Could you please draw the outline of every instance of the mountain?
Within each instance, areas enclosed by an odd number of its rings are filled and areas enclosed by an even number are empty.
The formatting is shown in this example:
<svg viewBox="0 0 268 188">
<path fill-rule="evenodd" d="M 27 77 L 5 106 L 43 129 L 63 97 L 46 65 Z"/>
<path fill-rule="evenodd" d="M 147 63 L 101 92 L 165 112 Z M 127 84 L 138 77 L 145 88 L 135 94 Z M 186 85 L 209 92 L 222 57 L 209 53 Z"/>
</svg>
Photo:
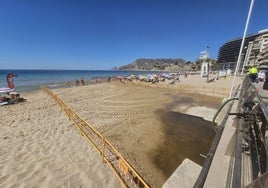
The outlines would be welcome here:
<svg viewBox="0 0 268 188">
<path fill-rule="evenodd" d="M 187 62 L 184 60 L 180 58 L 181 59 L 162 58 L 158 59 L 152 59 L 140 58 L 129 64 L 124 66 L 119 67 L 118 70 L 138 70 L 157 71 L 180 71 L 191 70 L 191 63 Z"/>
</svg>

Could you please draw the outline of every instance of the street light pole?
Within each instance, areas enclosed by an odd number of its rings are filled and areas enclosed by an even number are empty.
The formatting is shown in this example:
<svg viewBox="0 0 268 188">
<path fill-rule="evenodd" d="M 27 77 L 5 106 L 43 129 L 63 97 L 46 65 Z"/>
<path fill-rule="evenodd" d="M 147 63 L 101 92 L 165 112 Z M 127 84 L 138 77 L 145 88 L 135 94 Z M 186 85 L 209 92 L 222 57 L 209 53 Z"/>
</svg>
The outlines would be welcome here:
<svg viewBox="0 0 268 188">
<path fill-rule="evenodd" d="M 251 0 L 250 8 L 248 14 L 246 23 L 244 31 L 243 38 L 241 43 L 239 55 L 237 61 L 236 68 L 235 70 L 233 79 L 231 88 L 229 98 L 233 97 L 232 96 L 233 91 L 235 82 L 236 80 L 238 70 L 240 66 L 241 56 L 244 44 L 247 31 L 250 18 L 254 3 L 254 0 Z"/>
</svg>

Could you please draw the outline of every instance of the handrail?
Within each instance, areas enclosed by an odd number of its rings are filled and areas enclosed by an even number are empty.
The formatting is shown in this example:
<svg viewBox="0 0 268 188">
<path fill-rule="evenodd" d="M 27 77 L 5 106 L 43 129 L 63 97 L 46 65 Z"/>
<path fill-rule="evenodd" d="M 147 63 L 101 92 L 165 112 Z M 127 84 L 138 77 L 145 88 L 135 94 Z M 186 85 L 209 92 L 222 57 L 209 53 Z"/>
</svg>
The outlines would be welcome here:
<svg viewBox="0 0 268 188">
<path fill-rule="evenodd" d="M 239 100 L 239 99 L 235 97 L 230 99 L 229 99 L 225 101 L 217 111 L 213 118 L 212 123 L 212 127 L 215 133 L 217 133 L 217 127 L 216 129 L 217 125 L 215 121 L 217 117 L 225 105 L 234 100 Z"/>
<path fill-rule="evenodd" d="M 44 86 L 40 86 L 39 88 L 52 97 L 58 104 L 68 117 L 80 131 L 82 135 L 86 137 L 86 138 L 93 146 L 102 157 L 103 159 L 108 165 L 118 180 L 122 187 L 140 187 L 149 188 L 150 186 L 146 182 L 132 166 L 123 157 L 115 147 L 106 139 L 92 126 L 81 117 L 69 106 L 66 103 L 50 90 Z"/>
<path fill-rule="evenodd" d="M 233 147 L 234 151 L 230 161 L 229 175 L 226 181 L 226 186 L 228 187 L 239 188 L 247 186 L 250 182 L 250 187 L 258 184 L 264 186 L 265 184 L 262 175 L 268 173 L 268 150 L 266 142 L 267 138 L 265 137 L 268 125 L 268 109 L 263 100 L 265 97 L 261 96 L 254 85 L 247 76 L 243 81 L 241 88 L 237 96 L 239 98 L 233 98 L 225 102 L 217 112 L 213 119 L 212 124 L 213 128 L 215 128 L 215 120 L 218 114 L 225 105 L 231 101 L 238 99 L 238 106 L 234 113 L 226 112 L 226 116 L 231 115 L 236 115 L 238 125 L 237 128 L 236 133 L 232 139 L 235 142 Z M 216 135 L 211 146 L 205 162 L 197 180 L 194 186 L 196 188 L 200 188 L 204 186 L 213 157 L 225 126 L 226 122 L 224 120 L 217 130 Z M 247 160 L 247 164 L 250 163 L 250 167 L 244 166 L 243 158 Z M 253 179 L 243 178 L 246 175 L 250 175 Z M 250 158 L 251 162 L 248 161 Z"/>
<path fill-rule="evenodd" d="M 205 181 L 207 176 L 215 153 L 220 140 L 226 123 L 229 116 L 228 115 L 232 107 L 232 104 L 228 107 L 227 112 L 222 122 L 218 127 L 216 133 L 216 134 L 209 150 L 208 154 L 206 155 L 206 159 L 199 175 L 193 187 L 196 188 L 203 188 Z M 226 101 L 225 102 L 218 111 L 215 115 L 212 122 L 212 125 L 214 128 L 215 124 L 215 120 L 217 116 L 223 107 L 231 101 L 235 100 L 237 98 L 233 98 Z"/>
<path fill-rule="evenodd" d="M 229 116 L 227 115 L 236 115 L 237 120 L 238 124 L 235 136 L 232 141 L 235 141 L 234 152 L 231 158 L 234 163 L 230 165 L 229 171 L 232 175 L 228 176 L 232 179 L 226 179 L 226 185 L 229 185 L 234 188 L 238 188 L 246 186 L 249 183 L 254 184 L 253 180 L 261 177 L 261 175 L 267 173 L 268 169 L 268 150 L 265 137 L 268 124 L 268 109 L 263 100 L 265 97 L 261 96 L 256 89 L 254 84 L 250 80 L 247 76 L 243 81 L 242 85 L 236 97 L 225 101 L 215 115 L 213 119 L 212 124 L 214 131 L 216 130 L 216 124 L 215 120 L 218 115 L 224 106 L 230 102 L 234 100 L 238 100 L 238 107 L 235 113 L 231 113 L 227 110 L 225 118 Z M 201 171 L 194 185 L 195 188 L 200 188 L 204 186 L 207 176 L 208 172 L 220 139 L 226 123 L 225 119 L 218 128 L 215 137 L 208 153 L 205 162 Z M 243 182 L 243 178 L 244 174 L 248 173 L 249 169 L 245 170 L 242 161 L 245 157 L 246 156 L 252 160 L 251 166 L 256 165 L 255 167 L 251 167 L 252 180 L 248 182 Z M 248 145 L 248 149 L 244 150 L 246 145 Z M 260 180 L 254 182 L 260 182 Z M 249 150 L 250 154 L 247 153 Z"/>
</svg>

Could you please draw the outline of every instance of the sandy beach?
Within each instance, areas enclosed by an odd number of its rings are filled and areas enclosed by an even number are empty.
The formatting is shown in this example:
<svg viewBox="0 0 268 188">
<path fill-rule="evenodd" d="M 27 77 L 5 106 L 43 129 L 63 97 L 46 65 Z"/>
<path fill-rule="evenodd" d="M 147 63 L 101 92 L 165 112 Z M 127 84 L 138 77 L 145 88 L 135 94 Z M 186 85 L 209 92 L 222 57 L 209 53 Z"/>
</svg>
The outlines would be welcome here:
<svg viewBox="0 0 268 188">
<path fill-rule="evenodd" d="M 223 78 L 207 83 L 205 78 L 190 75 L 186 78 L 181 78 L 180 82 L 173 84 L 165 83 L 123 82 L 113 82 L 52 90 L 69 105 L 82 117 L 104 135 L 119 151 L 152 187 L 161 187 L 162 185 L 184 159 L 188 158 L 201 165 L 205 161 L 199 154 L 206 154 L 214 136 L 210 123 L 212 118 L 224 97 L 228 97 L 232 81 L 232 77 Z M 1 114 L 0 119 L 1 124 L 0 139 L 0 187 L 121 187 L 106 164 L 102 162 L 101 157 L 95 151 L 86 139 L 82 137 L 76 127 L 69 121 L 67 117 L 50 97 L 41 91 L 21 94 L 27 101 L 22 103 L 0 107 Z"/>
</svg>

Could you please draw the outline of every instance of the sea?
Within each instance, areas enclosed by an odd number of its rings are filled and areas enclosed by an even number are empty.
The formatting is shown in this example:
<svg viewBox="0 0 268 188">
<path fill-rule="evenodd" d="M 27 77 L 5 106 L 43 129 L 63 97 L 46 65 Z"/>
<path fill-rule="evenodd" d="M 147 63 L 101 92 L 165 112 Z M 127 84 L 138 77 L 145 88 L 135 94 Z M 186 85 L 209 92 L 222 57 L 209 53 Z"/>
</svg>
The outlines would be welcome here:
<svg viewBox="0 0 268 188">
<path fill-rule="evenodd" d="M 7 81 L 6 77 L 8 73 L 12 73 L 15 75 L 13 79 L 15 86 L 15 92 L 27 92 L 31 91 L 38 90 L 41 85 L 43 85 L 53 89 L 53 88 L 57 88 L 65 86 L 65 84 L 68 80 L 72 86 L 77 78 L 79 81 L 82 77 L 86 83 L 90 83 L 95 79 L 112 77 L 117 75 L 126 76 L 134 74 L 135 75 L 145 75 L 147 74 L 160 73 L 156 71 L 126 71 L 104 70 L 24 70 L 0 69 L 0 87 L 7 87 Z"/>
</svg>

